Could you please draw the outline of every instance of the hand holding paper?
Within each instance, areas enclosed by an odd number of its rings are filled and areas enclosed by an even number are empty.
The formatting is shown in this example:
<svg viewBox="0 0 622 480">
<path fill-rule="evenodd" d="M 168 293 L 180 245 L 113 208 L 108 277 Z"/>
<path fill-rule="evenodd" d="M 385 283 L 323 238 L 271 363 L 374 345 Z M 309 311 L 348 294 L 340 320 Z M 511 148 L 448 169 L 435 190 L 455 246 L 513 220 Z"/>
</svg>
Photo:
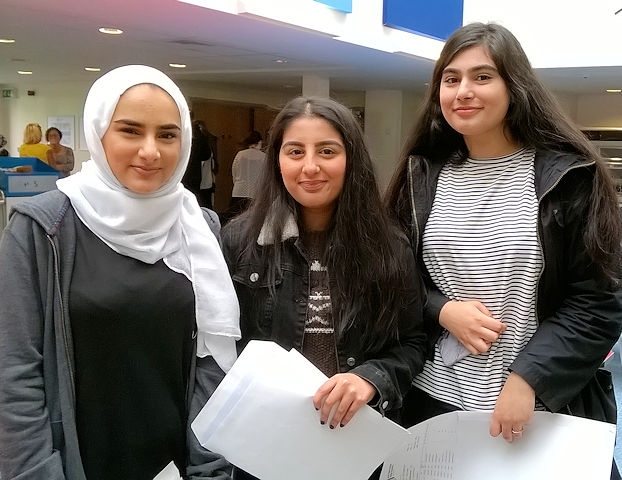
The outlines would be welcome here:
<svg viewBox="0 0 622 480">
<path fill-rule="evenodd" d="M 342 480 L 360 480 L 368 478 L 388 453 L 396 449 L 409 434 L 406 430 L 382 416 L 367 405 L 360 409 L 346 427 L 333 429 L 320 425 L 319 413 L 314 408 L 312 399 L 316 391 L 328 379 L 296 350 L 288 352 L 272 342 L 251 341 L 193 423 L 192 428 L 199 441 L 205 448 L 223 455 L 232 463 L 263 480 L 316 480 L 320 478 L 338 478 Z"/>
<path fill-rule="evenodd" d="M 566 415 L 537 411 L 522 438 L 510 444 L 501 438 L 491 437 L 488 431 L 491 416 L 490 412 L 458 411 L 437 416 L 410 428 L 410 436 L 403 445 L 385 460 L 380 480 L 435 480 L 441 478 L 447 480 L 499 479 L 508 480 L 546 480 L 553 479 L 576 480 L 609 480 L 615 435 L 615 425 Z"/>
</svg>

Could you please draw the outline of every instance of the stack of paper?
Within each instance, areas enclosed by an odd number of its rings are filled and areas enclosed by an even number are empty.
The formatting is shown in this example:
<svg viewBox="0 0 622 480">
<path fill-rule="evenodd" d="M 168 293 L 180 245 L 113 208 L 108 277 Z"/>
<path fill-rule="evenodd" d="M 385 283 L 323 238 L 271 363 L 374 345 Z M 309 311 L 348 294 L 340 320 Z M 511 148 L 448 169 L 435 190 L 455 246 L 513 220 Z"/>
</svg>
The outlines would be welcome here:
<svg viewBox="0 0 622 480">
<path fill-rule="evenodd" d="M 609 480 L 611 471 L 616 425 L 559 414 L 537 411 L 520 439 L 508 444 L 502 437 L 491 437 L 489 433 L 491 412 L 464 412 L 460 411 L 440 415 L 409 428 L 411 435 L 400 448 L 385 460 L 380 480 L 485 480 L 489 479 L 518 480 L 548 480 L 553 479 L 576 480 Z"/>
<path fill-rule="evenodd" d="M 232 463 L 263 480 L 314 480 L 321 479 L 366 480 L 389 453 L 395 451 L 408 436 L 407 430 L 383 417 L 369 406 L 364 406 L 345 427 L 332 430 L 326 425 L 320 425 L 319 414 L 313 406 L 312 397 L 327 378 L 297 351 L 286 351 L 273 342 L 251 341 L 192 424 L 192 428 L 199 441 L 205 448 L 223 455 Z"/>
</svg>

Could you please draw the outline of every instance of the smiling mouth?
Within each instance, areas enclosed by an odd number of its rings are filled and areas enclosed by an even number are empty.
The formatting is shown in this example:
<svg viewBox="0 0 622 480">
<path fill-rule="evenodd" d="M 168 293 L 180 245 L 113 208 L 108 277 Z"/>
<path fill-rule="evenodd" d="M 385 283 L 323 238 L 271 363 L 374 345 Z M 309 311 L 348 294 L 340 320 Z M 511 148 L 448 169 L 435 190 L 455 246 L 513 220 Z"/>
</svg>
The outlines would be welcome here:
<svg viewBox="0 0 622 480">
<path fill-rule="evenodd" d="M 142 175 L 151 175 L 158 172 L 161 169 L 157 168 L 154 168 L 146 167 L 138 165 L 133 165 L 132 168 L 138 173 Z"/>
<path fill-rule="evenodd" d="M 481 107 L 471 106 L 461 106 L 463 107 L 458 107 L 454 109 L 454 111 L 459 112 L 467 112 L 476 111 L 481 109 Z"/>
<path fill-rule="evenodd" d="M 299 185 L 304 189 L 308 191 L 316 191 L 322 188 L 325 183 L 324 181 L 302 181 L 304 182 L 299 182 Z"/>
</svg>

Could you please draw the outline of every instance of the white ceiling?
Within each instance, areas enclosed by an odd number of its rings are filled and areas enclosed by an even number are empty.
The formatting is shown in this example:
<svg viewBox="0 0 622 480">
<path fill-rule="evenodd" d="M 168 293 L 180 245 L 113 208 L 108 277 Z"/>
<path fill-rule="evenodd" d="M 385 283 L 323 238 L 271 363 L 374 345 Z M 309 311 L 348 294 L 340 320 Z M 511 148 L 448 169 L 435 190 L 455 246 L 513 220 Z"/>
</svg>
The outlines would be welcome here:
<svg viewBox="0 0 622 480">
<path fill-rule="evenodd" d="M 32 84 L 93 80 L 101 74 L 83 71 L 85 66 L 99 66 L 103 72 L 121 64 L 140 63 L 160 68 L 177 80 L 205 81 L 259 87 L 266 89 L 300 91 L 303 75 L 317 75 L 330 78 L 331 89 L 335 91 L 360 91 L 370 89 L 393 89 L 423 91 L 434 64 L 430 60 L 376 50 L 338 41 L 328 36 L 246 16 L 228 14 L 172 0 L 0 0 L 0 37 L 15 38 L 15 44 L 0 44 L 0 85 L 27 89 Z M 600 94 L 607 88 L 622 84 L 622 61 L 619 66 L 540 69 L 541 78 L 555 91 L 572 94 Z M 114 26 L 126 31 L 123 36 L 108 36 L 97 32 L 100 26 Z M 174 70 L 167 65 L 172 62 L 188 64 L 185 70 Z M 31 70 L 33 75 L 18 75 L 16 70 Z M 287 59 L 287 63 L 276 63 L 276 59 Z"/>
</svg>

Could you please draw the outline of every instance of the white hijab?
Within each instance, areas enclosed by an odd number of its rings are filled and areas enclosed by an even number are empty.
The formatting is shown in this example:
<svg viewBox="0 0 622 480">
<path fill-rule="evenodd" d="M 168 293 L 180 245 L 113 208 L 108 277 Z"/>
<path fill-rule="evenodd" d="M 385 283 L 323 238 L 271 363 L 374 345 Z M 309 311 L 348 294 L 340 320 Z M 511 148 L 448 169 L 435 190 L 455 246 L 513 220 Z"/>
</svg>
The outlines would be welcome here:
<svg viewBox="0 0 622 480">
<path fill-rule="evenodd" d="M 152 264 L 162 259 L 171 270 L 184 274 L 192 283 L 195 297 L 197 329 L 197 355 L 201 357 L 212 355 L 222 369 L 228 371 L 236 359 L 235 341 L 240 338 L 238 303 L 233 285 L 217 240 L 207 224 L 195 196 L 183 187 L 181 180 L 189 160 L 191 133 L 189 110 L 183 94 L 170 78 L 158 70 L 143 65 L 130 65 L 117 68 L 104 75 L 93 84 L 87 96 L 84 109 L 84 132 L 91 159 L 83 164 L 81 172 L 57 181 L 58 189 L 68 196 L 78 216 L 87 227 L 116 252 Z M 145 83 L 158 85 L 173 98 L 180 112 L 182 135 L 179 163 L 170 180 L 154 192 L 147 194 L 134 193 L 123 186 L 113 174 L 108 164 L 101 140 L 108 128 L 120 96 L 130 87 Z"/>
</svg>

